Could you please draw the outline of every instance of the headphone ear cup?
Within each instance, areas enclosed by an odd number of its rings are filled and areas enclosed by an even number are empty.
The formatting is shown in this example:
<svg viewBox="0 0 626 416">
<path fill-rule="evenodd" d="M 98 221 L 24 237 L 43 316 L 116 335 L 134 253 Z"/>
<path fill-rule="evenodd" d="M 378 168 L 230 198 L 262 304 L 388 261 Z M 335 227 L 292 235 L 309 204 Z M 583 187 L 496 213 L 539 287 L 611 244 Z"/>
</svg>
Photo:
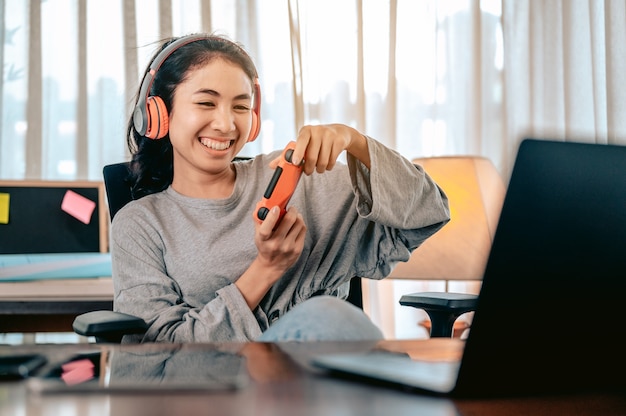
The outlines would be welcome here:
<svg viewBox="0 0 626 416">
<path fill-rule="evenodd" d="M 169 128 L 169 121 L 168 112 L 165 104 L 161 98 L 157 96 L 151 96 L 147 98 L 146 103 L 147 127 L 145 136 L 151 139 L 160 139 L 167 135 Z"/>
<path fill-rule="evenodd" d="M 261 124 L 260 111 L 261 113 L 261 93 L 260 84 L 258 78 L 254 82 L 254 104 L 252 114 L 252 123 L 249 137 L 248 138 L 248 142 L 254 141 L 258 136 L 260 132 Z"/>
<path fill-rule="evenodd" d="M 250 134 L 248 138 L 248 142 L 251 142 L 255 140 L 258 136 L 260 129 L 259 115 L 257 113 L 255 109 L 252 113 L 252 122 L 251 127 Z"/>
</svg>

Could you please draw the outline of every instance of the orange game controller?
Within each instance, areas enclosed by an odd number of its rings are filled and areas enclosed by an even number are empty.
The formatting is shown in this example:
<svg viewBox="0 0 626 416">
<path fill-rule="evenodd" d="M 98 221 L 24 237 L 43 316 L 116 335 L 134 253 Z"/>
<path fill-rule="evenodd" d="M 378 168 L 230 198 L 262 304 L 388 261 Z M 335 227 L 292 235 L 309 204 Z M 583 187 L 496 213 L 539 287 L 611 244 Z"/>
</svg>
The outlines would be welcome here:
<svg viewBox="0 0 626 416">
<path fill-rule="evenodd" d="M 279 219 L 277 225 L 282 219 L 286 211 L 287 205 L 299 181 L 302 171 L 302 165 L 295 165 L 290 162 L 295 148 L 295 142 L 292 141 L 288 143 L 283 152 L 277 167 L 266 189 L 263 197 L 257 204 L 255 211 L 255 219 L 261 224 L 273 206 L 278 206 L 280 209 Z"/>
</svg>

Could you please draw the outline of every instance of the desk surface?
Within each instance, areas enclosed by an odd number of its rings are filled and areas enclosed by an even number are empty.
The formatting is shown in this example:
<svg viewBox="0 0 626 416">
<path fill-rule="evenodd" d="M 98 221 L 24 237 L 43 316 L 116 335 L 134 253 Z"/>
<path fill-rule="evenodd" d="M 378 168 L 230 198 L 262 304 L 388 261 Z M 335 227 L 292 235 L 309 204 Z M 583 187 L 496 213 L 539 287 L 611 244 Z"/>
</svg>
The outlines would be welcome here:
<svg viewBox="0 0 626 416">
<path fill-rule="evenodd" d="M 20 282 L 0 282 L 0 302 L 13 301 L 74 301 L 97 300 L 113 300 L 113 286 L 111 277 L 103 277 L 101 278 L 39 280 Z"/>
<path fill-rule="evenodd" d="M 45 280 L 18 282 L 0 282 L 0 333 L 5 332 L 72 332 L 72 324 L 74 317 L 82 313 L 95 310 L 112 309 L 113 301 L 113 286 L 111 277 L 102 278 Z"/>
<path fill-rule="evenodd" d="M 369 349 L 375 346 L 398 351 L 410 351 L 411 355 L 418 355 L 435 360 L 448 359 L 462 353 L 463 341 L 451 339 L 434 339 L 409 341 L 384 341 L 380 343 L 350 343 L 234 344 L 227 347 L 245 358 L 245 368 L 250 380 L 244 387 L 229 391 L 195 392 L 123 393 L 44 394 L 31 391 L 24 382 L 0 382 L 0 416 L 21 414 L 44 415 L 70 414 L 95 416 L 104 415 L 126 416 L 187 414 L 192 415 L 301 415 L 395 415 L 518 415 L 547 415 L 564 414 L 591 415 L 626 414 L 626 399 L 608 394 L 580 394 L 568 396 L 479 400 L 455 400 L 424 395 L 359 382 L 330 378 L 307 365 L 308 359 L 318 353 Z M 32 350 L 46 353 L 53 360 L 70 357 L 78 351 L 129 348 L 124 346 L 101 346 L 91 344 L 62 346 L 26 346 L 19 349 L 21 353 Z M 13 348 L 0 346 L 0 354 L 15 352 Z M 215 345 L 205 345 L 206 351 L 215 351 Z M 154 344 L 141 346 L 136 348 L 155 348 Z"/>
</svg>

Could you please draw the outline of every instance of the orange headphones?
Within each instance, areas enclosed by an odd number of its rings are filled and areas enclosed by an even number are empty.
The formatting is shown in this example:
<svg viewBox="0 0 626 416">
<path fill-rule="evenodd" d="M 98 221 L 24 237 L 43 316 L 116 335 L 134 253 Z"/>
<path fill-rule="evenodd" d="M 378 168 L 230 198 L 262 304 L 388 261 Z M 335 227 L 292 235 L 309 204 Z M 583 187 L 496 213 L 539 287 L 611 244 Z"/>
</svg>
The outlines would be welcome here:
<svg viewBox="0 0 626 416">
<path fill-rule="evenodd" d="M 189 43 L 202 40 L 213 39 L 213 37 L 205 35 L 190 35 L 176 40 L 163 49 L 154 59 L 142 82 L 137 103 L 134 110 L 133 117 L 134 128 L 141 135 L 153 139 L 160 139 L 167 135 L 169 128 L 169 122 L 168 111 L 163 100 L 157 96 L 150 96 L 149 93 L 156 73 L 165 60 L 174 52 L 181 47 Z M 257 77 L 254 81 L 254 102 L 252 114 L 252 124 L 248 141 L 252 141 L 256 139 L 260 131 L 261 124 L 260 119 L 261 98 L 260 85 Z M 224 42 L 231 42 L 222 38 L 214 38 Z M 237 44 L 236 46 L 241 49 Z"/>
</svg>

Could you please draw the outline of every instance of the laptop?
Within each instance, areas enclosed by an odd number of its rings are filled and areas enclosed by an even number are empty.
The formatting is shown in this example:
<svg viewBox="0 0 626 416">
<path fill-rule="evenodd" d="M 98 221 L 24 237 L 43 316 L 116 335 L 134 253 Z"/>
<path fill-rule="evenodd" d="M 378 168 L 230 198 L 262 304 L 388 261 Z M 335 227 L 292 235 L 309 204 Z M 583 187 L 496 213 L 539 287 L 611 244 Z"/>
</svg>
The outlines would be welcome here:
<svg viewBox="0 0 626 416">
<path fill-rule="evenodd" d="M 626 390 L 626 347 L 620 334 L 626 323 L 626 163 L 626 146 L 564 142 L 527 138 L 520 144 L 485 271 L 476 311 L 460 362 L 426 363 L 411 359 L 408 355 L 375 351 L 359 354 L 322 355 L 315 358 L 311 364 L 334 373 L 362 380 L 375 380 L 420 391 L 446 395 L 472 397 L 508 396 L 595 390 Z"/>
</svg>

